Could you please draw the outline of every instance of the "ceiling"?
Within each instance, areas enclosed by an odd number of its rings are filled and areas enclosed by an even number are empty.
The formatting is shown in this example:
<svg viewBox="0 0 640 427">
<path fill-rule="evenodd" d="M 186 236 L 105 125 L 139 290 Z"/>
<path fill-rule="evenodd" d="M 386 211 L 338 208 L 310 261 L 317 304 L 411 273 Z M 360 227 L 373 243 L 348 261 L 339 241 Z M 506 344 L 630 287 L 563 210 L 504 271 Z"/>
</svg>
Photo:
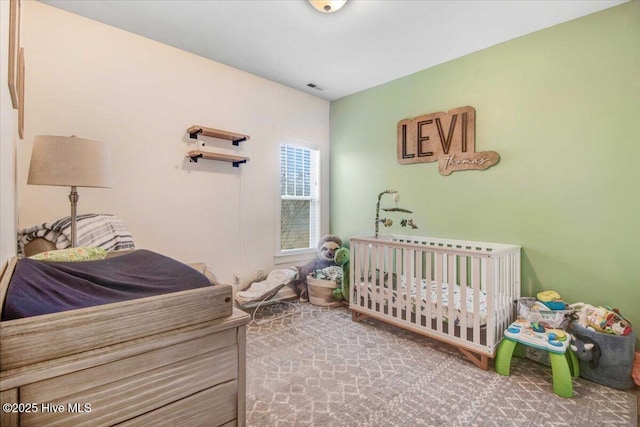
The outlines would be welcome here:
<svg viewBox="0 0 640 427">
<path fill-rule="evenodd" d="M 455 0 L 349 0 L 341 10 L 328 14 L 319 13 L 305 0 L 40 0 L 45 3 L 193 53 L 328 100 L 334 100 L 532 32 L 624 3 L 627 0 Z M 310 82 L 322 89 L 306 87 Z"/>
</svg>

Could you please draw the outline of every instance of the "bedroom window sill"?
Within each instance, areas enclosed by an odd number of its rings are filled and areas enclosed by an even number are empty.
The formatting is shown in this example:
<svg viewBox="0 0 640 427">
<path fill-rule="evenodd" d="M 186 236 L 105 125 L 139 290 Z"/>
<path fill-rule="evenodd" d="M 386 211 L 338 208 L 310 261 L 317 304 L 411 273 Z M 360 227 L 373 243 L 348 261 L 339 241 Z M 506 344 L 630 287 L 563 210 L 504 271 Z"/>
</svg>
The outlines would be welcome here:
<svg viewBox="0 0 640 427">
<path fill-rule="evenodd" d="M 303 250 L 294 251 L 278 254 L 274 256 L 274 264 L 277 265 L 288 264 L 292 264 L 311 261 L 317 257 L 317 251 L 312 248 Z"/>
</svg>

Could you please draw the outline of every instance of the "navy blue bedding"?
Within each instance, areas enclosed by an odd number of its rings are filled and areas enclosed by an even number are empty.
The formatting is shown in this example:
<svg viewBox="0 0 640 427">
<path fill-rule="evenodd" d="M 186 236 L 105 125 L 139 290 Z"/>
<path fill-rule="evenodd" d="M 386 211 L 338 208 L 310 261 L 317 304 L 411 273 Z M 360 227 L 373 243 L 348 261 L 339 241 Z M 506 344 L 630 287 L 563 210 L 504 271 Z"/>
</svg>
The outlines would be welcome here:
<svg viewBox="0 0 640 427">
<path fill-rule="evenodd" d="M 148 250 L 138 250 L 127 254 L 97 261 L 75 262 L 60 262 L 40 261 L 22 257 L 17 263 L 6 296 L 1 319 L 3 321 L 88 307 L 210 286 L 208 278 L 189 266 L 163 255 Z"/>
</svg>

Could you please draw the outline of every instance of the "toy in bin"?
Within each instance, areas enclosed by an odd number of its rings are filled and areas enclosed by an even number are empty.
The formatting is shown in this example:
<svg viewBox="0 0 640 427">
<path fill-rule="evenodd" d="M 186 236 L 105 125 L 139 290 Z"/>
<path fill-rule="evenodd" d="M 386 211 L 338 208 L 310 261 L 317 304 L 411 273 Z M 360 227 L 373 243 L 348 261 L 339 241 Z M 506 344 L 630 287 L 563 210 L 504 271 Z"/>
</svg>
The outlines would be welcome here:
<svg viewBox="0 0 640 427">
<path fill-rule="evenodd" d="M 575 312 L 574 319 L 581 327 L 598 332 L 622 336 L 629 336 L 632 332 L 632 324 L 622 315 L 618 309 L 612 308 L 605 306 L 599 306 L 597 307 L 581 302 L 569 305 Z"/>
<path fill-rule="evenodd" d="M 566 309 L 566 305 L 560 296 L 556 291 L 549 290 L 537 293 L 537 299 L 543 305 L 549 309 L 554 310 L 562 310 Z"/>
<path fill-rule="evenodd" d="M 569 321 L 569 316 L 573 313 L 573 309 L 567 306 L 560 296 L 556 291 L 545 291 L 538 293 L 537 298 L 529 297 L 518 298 L 518 318 L 526 321 L 539 323 L 549 329 L 558 328 L 565 329 Z"/>
</svg>

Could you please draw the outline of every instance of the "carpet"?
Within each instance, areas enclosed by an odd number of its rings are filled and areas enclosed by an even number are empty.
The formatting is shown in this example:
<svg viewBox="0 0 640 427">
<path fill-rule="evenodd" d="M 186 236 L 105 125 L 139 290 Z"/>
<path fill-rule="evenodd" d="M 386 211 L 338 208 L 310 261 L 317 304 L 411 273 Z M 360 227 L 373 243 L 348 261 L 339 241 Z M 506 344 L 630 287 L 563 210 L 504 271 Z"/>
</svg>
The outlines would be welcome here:
<svg viewBox="0 0 640 427">
<path fill-rule="evenodd" d="M 636 397 L 629 393 L 605 387 L 580 378 L 573 380 L 574 398 L 563 398 L 553 394 L 551 368 L 528 359 L 514 358 L 511 367 L 511 376 L 500 376 L 493 369 L 482 371 L 466 359 L 456 348 L 375 320 L 352 322 L 350 311 L 344 307 L 326 308 L 305 303 L 297 305 L 301 310 L 292 316 L 270 321 L 291 308 L 283 304 L 262 307 L 255 318 L 263 324 L 252 323 L 247 329 L 247 425 L 252 426 L 567 426 L 635 426 L 637 422 Z"/>
</svg>

